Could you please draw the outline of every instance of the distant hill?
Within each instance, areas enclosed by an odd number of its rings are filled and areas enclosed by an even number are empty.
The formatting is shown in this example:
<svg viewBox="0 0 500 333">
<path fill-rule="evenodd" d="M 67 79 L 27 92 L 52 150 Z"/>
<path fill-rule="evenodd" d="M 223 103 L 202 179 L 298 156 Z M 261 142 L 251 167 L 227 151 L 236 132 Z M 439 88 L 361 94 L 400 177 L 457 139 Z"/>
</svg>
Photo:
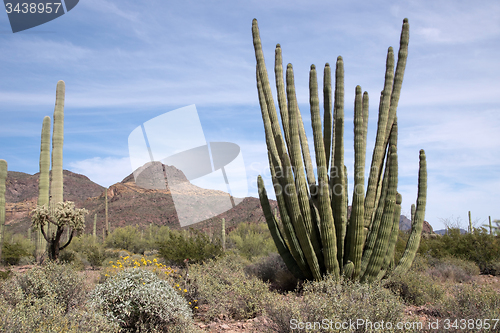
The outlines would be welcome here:
<svg viewBox="0 0 500 333">
<path fill-rule="evenodd" d="M 406 217 L 407 216 L 401 215 L 400 218 L 400 230 L 404 231 L 408 231 L 411 230 L 411 220 Z M 435 233 L 433 230 L 432 226 L 426 221 L 424 220 L 423 228 L 422 233 L 425 234 L 430 234 Z"/>
<path fill-rule="evenodd" d="M 435 233 L 441 235 L 445 235 L 447 233 L 447 229 L 439 229 L 441 230 L 436 230 Z M 464 234 L 469 233 L 467 231 L 463 229 L 459 229 L 461 234 Z"/>
<path fill-rule="evenodd" d="M 111 229 L 128 225 L 136 225 L 140 228 L 147 228 L 150 224 L 157 225 L 167 225 L 174 230 L 180 228 L 171 193 L 167 183 L 167 190 L 146 189 L 136 185 L 132 174 L 124 178 L 122 182 L 114 184 L 108 188 L 108 218 Z M 31 224 L 29 212 L 36 207 L 38 195 L 38 187 L 39 173 L 33 175 L 12 171 L 8 171 L 6 182 L 6 222 L 7 230 L 16 233 L 25 233 Z M 64 170 L 64 199 L 74 201 L 77 208 L 85 208 L 90 211 L 86 218 L 86 233 L 92 233 L 94 215 L 97 214 L 97 233 L 101 234 L 105 219 L 105 188 L 93 182 L 83 175 Z M 236 199 L 239 204 L 215 218 L 191 225 L 195 228 L 206 229 L 220 222 L 222 218 L 226 218 L 226 227 L 229 231 L 241 222 L 265 222 L 259 199 L 251 197 L 241 199 Z M 188 182 L 183 188 L 186 194 L 194 198 L 202 196 L 219 196 L 226 193 L 219 191 L 206 190 L 193 185 Z M 163 166 L 171 181 L 186 181 L 184 174 L 172 166 Z M 270 200 L 273 210 L 278 207 L 276 201 Z M 204 207 L 210 213 L 210 207 Z"/>
</svg>

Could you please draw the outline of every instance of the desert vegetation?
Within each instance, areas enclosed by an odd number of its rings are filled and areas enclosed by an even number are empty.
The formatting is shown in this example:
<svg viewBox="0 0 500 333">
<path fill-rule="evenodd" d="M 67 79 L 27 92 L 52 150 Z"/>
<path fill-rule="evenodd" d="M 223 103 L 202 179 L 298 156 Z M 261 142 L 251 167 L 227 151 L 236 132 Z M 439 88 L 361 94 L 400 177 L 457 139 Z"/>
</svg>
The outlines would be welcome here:
<svg viewBox="0 0 500 333">
<path fill-rule="evenodd" d="M 42 265 L 20 266 L 34 262 L 33 244 L 19 235 L 6 235 L 3 249 L 4 259 L 0 285 L 1 331 L 8 332 L 184 332 L 216 331 L 222 326 L 240 322 L 239 332 L 290 332 L 294 331 L 327 332 L 387 332 L 361 325 L 355 329 L 327 329 L 325 319 L 333 325 L 360 319 L 366 322 L 405 323 L 423 326 L 405 330 L 411 332 L 433 332 L 426 325 L 438 322 L 442 330 L 448 319 L 451 332 L 500 331 L 495 319 L 500 318 L 500 237 L 481 232 L 465 235 L 450 229 L 449 235 L 423 239 L 415 260 L 407 273 L 369 284 L 328 275 L 319 281 L 298 280 L 288 269 L 275 247 L 266 224 L 242 224 L 227 234 L 226 251 L 222 249 L 220 229 L 208 234 L 192 230 L 172 230 L 167 227 L 153 227 L 154 233 L 134 227 L 115 228 L 104 240 L 99 239 L 93 244 L 93 236 L 84 234 L 74 238 L 70 245 L 61 252 L 57 262 L 47 261 Z M 400 232 L 396 246 L 396 259 L 403 255 L 408 234 Z M 174 243 L 183 253 L 165 250 L 167 245 Z M 315 323 L 323 325 L 300 330 L 302 323 Z M 460 329 L 461 319 L 474 328 Z M 464 249 L 481 249 L 480 253 Z"/>
</svg>

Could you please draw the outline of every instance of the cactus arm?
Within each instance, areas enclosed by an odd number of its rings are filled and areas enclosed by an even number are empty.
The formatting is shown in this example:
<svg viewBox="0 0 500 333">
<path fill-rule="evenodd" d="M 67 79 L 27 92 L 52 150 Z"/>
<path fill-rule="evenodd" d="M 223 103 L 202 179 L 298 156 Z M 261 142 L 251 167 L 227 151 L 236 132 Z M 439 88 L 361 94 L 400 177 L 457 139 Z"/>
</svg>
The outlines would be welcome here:
<svg viewBox="0 0 500 333">
<path fill-rule="evenodd" d="M 273 135 L 271 125 L 267 108 L 267 104 L 265 100 L 264 92 L 262 86 L 262 82 L 258 70 L 258 65 L 257 67 L 256 76 L 258 96 L 259 96 L 259 100 L 264 127 L 265 132 L 266 142 L 267 148 L 272 157 L 276 162 L 275 167 L 281 167 L 281 163 L 275 141 Z"/>
<path fill-rule="evenodd" d="M 332 149 L 334 149 L 334 153 L 332 154 L 333 162 L 330 169 L 330 186 L 332 193 L 332 202 L 331 204 L 334 218 L 335 230 L 337 238 L 337 256 L 340 267 L 343 267 L 343 260 L 345 253 L 344 244 L 346 232 L 347 220 L 347 170 L 344 164 L 344 143 L 343 139 L 344 131 L 344 72 L 343 59 L 339 56 L 336 62 L 334 99 L 334 123 L 333 128 L 334 136 Z"/>
<path fill-rule="evenodd" d="M 65 82 L 61 80 L 57 82 L 56 95 L 56 101 L 53 118 L 54 125 L 53 125 L 52 148 L 52 181 L 50 189 L 51 191 L 51 204 L 54 205 L 59 202 L 63 202 L 63 151 L 64 129 L 64 109 L 65 87 Z"/>
<path fill-rule="evenodd" d="M 418 191 L 415 218 L 412 224 L 411 234 L 409 238 L 403 255 L 394 271 L 394 274 L 405 274 L 412 264 L 419 246 L 422 232 L 425 215 L 425 211 L 427 192 L 427 175 L 426 158 L 424 150 L 420 150 L 420 164 L 419 168 Z"/>
<path fill-rule="evenodd" d="M 283 154 L 286 150 L 285 144 L 281 132 L 280 125 L 277 118 L 277 114 L 272 94 L 271 88 L 265 63 L 257 20 L 255 18 L 252 23 L 252 31 L 255 54 L 257 62 L 257 71 L 261 81 L 261 86 L 267 109 L 272 130 L 272 136 L 277 148 L 279 158 L 283 158 Z"/>
<path fill-rule="evenodd" d="M 323 133 L 324 141 L 324 146 L 325 156 L 327 164 L 327 169 L 330 159 L 330 152 L 332 137 L 332 96 L 331 73 L 331 69 L 329 63 L 325 63 L 324 74 L 323 87 L 324 119 L 323 123 L 324 129 Z"/>
<path fill-rule="evenodd" d="M 277 44 L 275 51 L 275 77 L 278 103 L 280 111 L 285 139 L 288 150 L 289 155 L 290 153 L 290 136 L 289 131 L 290 131 L 288 111 L 287 100 L 283 75 L 282 55 L 281 48 L 280 44 Z"/>
<path fill-rule="evenodd" d="M 351 261 L 347 261 L 343 268 L 343 274 L 342 272 L 343 277 L 347 279 L 351 279 L 354 272 L 354 263 Z"/>
<path fill-rule="evenodd" d="M 392 90 L 390 104 L 388 119 L 386 129 L 386 144 L 389 140 L 390 130 L 395 120 L 396 116 L 399 99 L 407 60 L 408 53 L 409 35 L 409 25 L 408 20 L 406 17 L 403 21 L 402 31 L 400 38 L 400 46 L 398 54 L 398 59 L 395 72 L 394 79 L 393 89 Z"/>
<path fill-rule="evenodd" d="M 284 233 L 288 240 L 289 247 L 292 255 L 303 273 L 308 279 L 312 279 L 312 274 L 307 263 L 293 226 L 289 215 L 287 209 L 287 205 L 285 201 L 283 187 L 278 181 L 275 170 L 278 170 L 278 173 L 282 173 L 280 168 L 276 168 L 272 165 L 271 156 L 268 152 L 269 160 L 270 158 L 271 173 L 274 189 L 275 187 L 276 198 L 280 212 L 281 219 L 283 226 Z"/>
<path fill-rule="evenodd" d="M 318 208 L 320 216 L 321 230 L 321 237 L 323 248 L 324 260 L 327 273 L 333 273 L 337 278 L 340 274 L 339 265 L 337 258 L 336 243 L 336 238 L 333 218 L 330 201 L 328 182 L 328 166 L 325 154 L 325 149 L 321 127 L 321 122 L 319 104 L 316 70 L 312 64 L 310 74 L 310 94 L 311 116 L 312 125 L 315 149 L 316 153 L 316 160 L 319 184 L 318 191 Z"/>
<path fill-rule="evenodd" d="M 379 113 L 377 131 L 375 144 L 373 152 L 365 200 L 365 227 L 369 228 L 373 217 L 374 210 L 376 206 L 377 189 L 382 173 L 382 169 L 385 156 L 385 140 L 389 109 L 391 92 L 394 78 L 394 57 L 393 48 L 389 47 L 387 55 L 384 88 L 381 94 L 379 108 Z"/>
<path fill-rule="evenodd" d="M 283 259 L 287 267 L 293 275 L 303 280 L 305 277 L 302 272 L 297 263 L 290 252 L 277 226 L 277 223 L 272 213 L 266 191 L 264 186 L 264 182 L 259 174 L 257 182 L 258 186 L 259 196 L 261 204 L 270 232 L 277 247 L 279 253 Z"/>
<path fill-rule="evenodd" d="M 379 273 L 386 254 L 393 223 L 394 217 L 395 204 L 397 192 L 398 175 L 397 154 L 396 146 L 391 146 L 389 178 L 387 194 L 385 200 L 384 211 L 378 232 L 373 251 L 362 279 L 371 282 L 376 278 Z"/>
<path fill-rule="evenodd" d="M 302 215 L 300 210 L 300 206 L 294 181 L 293 176 L 290 172 L 285 172 L 285 185 L 283 188 L 286 194 L 285 199 L 295 231 L 306 260 L 313 275 L 314 279 L 318 280 L 322 278 L 317 256 L 304 223 Z M 282 159 L 284 163 L 283 168 L 288 171 L 291 167 L 288 155 L 284 154 Z"/>
<path fill-rule="evenodd" d="M 381 194 L 380 199 L 377 206 L 371 227 L 365 241 L 365 245 L 362 260 L 361 270 L 360 274 L 364 275 L 375 246 L 375 244 L 383 215 L 384 209 L 385 200 L 387 192 L 389 178 L 390 168 L 391 166 L 389 160 L 390 155 L 388 155 L 386 159 L 385 170 L 383 176 L 381 188 Z"/>
<path fill-rule="evenodd" d="M 300 208 L 305 227 L 321 266 L 323 264 L 319 231 L 317 227 L 317 223 L 313 220 L 313 216 L 309 202 L 309 196 L 307 186 L 301 159 L 300 154 L 299 136 L 297 132 L 299 120 L 298 117 L 299 111 L 296 102 L 295 95 L 293 69 L 290 63 L 287 67 L 287 95 L 290 97 L 288 101 L 289 105 L 289 118 L 291 141 L 290 153 L 291 152 L 290 160 L 292 164 L 290 169 L 286 169 L 287 173 L 292 173 L 288 170 L 295 170 L 295 183 L 297 191 Z"/>
<path fill-rule="evenodd" d="M 352 209 L 350 218 L 350 222 L 347 235 L 349 246 L 347 255 L 347 259 L 354 263 L 354 267 L 353 279 L 358 278 L 361 267 L 361 260 L 363 248 L 364 234 L 364 160 L 365 152 L 363 151 L 364 143 L 363 135 L 364 133 L 362 102 L 362 91 L 360 86 L 357 86 L 355 93 L 354 130 L 355 163 L 354 174 L 354 183 Z"/>
<path fill-rule="evenodd" d="M 302 155 L 307 179 L 307 183 L 311 186 L 316 182 L 307 139 L 296 97 L 293 68 L 291 64 L 288 63 L 286 73 L 286 85 L 289 119 L 288 123 L 290 127 L 289 133 L 290 135 L 290 147 L 289 151 L 292 163 L 296 168 L 298 167 L 302 168 L 300 161 L 300 151 L 302 151 Z M 302 174 L 303 172 L 296 171 L 298 174 Z"/>
</svg>

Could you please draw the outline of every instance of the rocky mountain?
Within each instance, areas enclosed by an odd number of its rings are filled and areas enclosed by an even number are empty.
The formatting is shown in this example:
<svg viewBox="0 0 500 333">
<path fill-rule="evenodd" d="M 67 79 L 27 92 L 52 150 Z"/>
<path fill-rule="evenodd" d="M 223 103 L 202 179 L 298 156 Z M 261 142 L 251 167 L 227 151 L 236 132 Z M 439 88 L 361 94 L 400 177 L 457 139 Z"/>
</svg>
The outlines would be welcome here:
<svg viewBox="0 0 500 333">
<path fill-rule="evenodd" d="M 167 186 L 163 189 L 155 189 L 157 180 L 152 177 L 138 178 L 139 186 L 135 182 L 133 174 L 108 188 L 108 218 L 111 229 L 131 225 L 137 225 L 141 230 L 151 225 L 165 225 L 177 230 L 180 226 L 172 195 L 180 195 L 189 196 L 189 200 L 196 208 L 201 202 L 200 198 L 228 196 L 226 192 L 202 189 L 188 182 L 183 173 L 174 167 L 162 165 L 155 165 L 163 172 L 166 178 L 161 179 Z M 15 233 L 25 233 L 31 224 L 29 212 L 36 207 L 38 195 L 38 186 L 39 174 L 30 175 L 25 173 L 9 171 L 6 180 L 6 230 Z M 94 216 L 97 215 L 97 229 L 98 235 L 102 234 L 105 218 L 105 188 L 93 182 L 85 176 L 64 170 L 64 199 L 74 201 L 77 208 L 86 208 L 89 212 L 86 219 L 86 233 L 92 233 Z M 208 218 L 202 222 L 191 225 L 192 228 L 206 230 L 220 223 L 221 219 L 225 218 L 228 232 L 241 222 L 247 222 L 256 223 L 265 221 L 258 198 L 235 198 L 236 206 L 213 218 Z M 409 230 L 409 225 L 406 217 L 401 216 L 400 225 L 401 230 Z M 432 227 L 425 221 L 424 226 L 424 233 L 432 233 Z M 201 210 L 209 215 L 215 208 L 208 205 Z M 271 199 L 271 206 L 273 210 L 277 210 L 277 202 Z M 182 184 L 182 186 L 172 186 L 175 184 Z"/>
<path fill-rule="evenodd" d="M 407 216 L 401 215 L 400 218 L 400 230 L 409 232 L 411 229 L 411 220 L 406 217 Z M 423 228 L 422 233 L 425 234 L 433 234 L 434 232 L 432 227 L 428 222 L 424 220 Z"/>
</svg>

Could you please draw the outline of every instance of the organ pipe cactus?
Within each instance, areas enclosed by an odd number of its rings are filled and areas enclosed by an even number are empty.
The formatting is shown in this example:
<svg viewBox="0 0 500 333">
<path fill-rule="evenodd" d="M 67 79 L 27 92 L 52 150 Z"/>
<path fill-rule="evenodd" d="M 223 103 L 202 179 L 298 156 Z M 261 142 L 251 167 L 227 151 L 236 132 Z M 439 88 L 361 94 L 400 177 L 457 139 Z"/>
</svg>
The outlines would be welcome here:
<svg viewBox="0 0 500 333">
<path fill-rule="evenodd" d="M 281 227 L 272 213 L 262 178 L 258 177 L 259 196 L 265 217 L 278 250 L 289 270 L 299 279 L 320 279 L 326 274 L 369 282 L 381 279 L 391 271 L 402 273 L 408 270 L 419 246 L 425 212 L 426 194 L 426 163 L 424 150 L 420 150 L 420 161 L 417 205 L 412 224 L 412 230 L 405 252 L 398 265 L 394 265 L 394 254 L 398 233 L 402 199 L 398 192 L 397 109 L 406 63 L 409 37 L 409 26 L 407 18 L 403 23 L 397 64 L 395 65 L 393 48 L 388 49 L 384 85 L 380 100 L 377 132 L 368 181 L 366 185 L 364 177 L 368 121 L 369 96 L 358 85 L 355 90 L 354 117 L 354 146 L 355 156 L 352 210 L 348 220 L 347 168 L 344 164 L 344 65 L 342 57 L 338 57 L 335 68 L 335 84 L 331 83 L 332 72 L 328 62 L 324 68 L 323 91 L 324 111 L 323 125 L 320 115 L 316 66 L 311 66 L 309 78 L 310 105 L 317 174 L 316 179 L 295 91 L 293 68 L 291 64 L 287 65 L 284 81 L 281 46 L 277 44 L 275 55 L 275 74 L 277 97 L 283 134 L 280 126 L 265 63 L 257 21 L 255 18 L 252 25 L 253 43 L 257 62 L 256 73 L 257 88 L 265 132 L 270 169 L 281 219 Z"/>
<path fill-rule="evenodd" d="M 1 158 L 0 163 L 0 260 L 1 262 L 3 243 L 4 239 L 5 217 L 5 203 L 6 205 L 5 196 L 6 187 L 7 169 L 7 162 Z"/>
</svg>

